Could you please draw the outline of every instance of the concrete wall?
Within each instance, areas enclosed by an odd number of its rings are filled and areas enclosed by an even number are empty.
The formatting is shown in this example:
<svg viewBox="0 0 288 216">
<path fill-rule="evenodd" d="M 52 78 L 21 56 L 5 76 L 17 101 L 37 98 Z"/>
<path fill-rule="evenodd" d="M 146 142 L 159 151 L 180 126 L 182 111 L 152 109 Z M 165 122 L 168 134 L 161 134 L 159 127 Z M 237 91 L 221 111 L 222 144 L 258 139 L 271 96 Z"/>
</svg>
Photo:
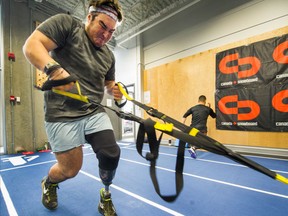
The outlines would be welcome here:
<svg viewBox="0 0 288 216">
<path fill-rule="evenodd" d="M 3 1 L 3 20 L 4 24 L 3 28 L 4 34 L 4 70 L 5 96 L 6 126 L 6 131 L 7 153 L 14 153 L 17 146 L 26 146 L 31 150 L 33 143 L 32 116 L 31 101 L 31 77 L 29 65 L 27 64 L 22 52 L 22 46 L 29 32 L 31 32 L 31 24 L 30 11 L 26 4 L 28 3 L 17 3 L 13 1 Z M 20 103 L 11 104 L 9 100 L 10 95 L 20 97 Z M 7 53 L 9 52 L 14 53 L 15 57 L 16 57 L 15 62 L 8 60 Z"/>
<path fill-rule="evenodd" d="M 2 13 L 3 15 L 2 8 L 2 0 L 0 0 L 0 103 L 1 101 L 0 106 L 0 152 L 3 152 L 7 149 L 4 149 L 4 143 L 6 143 L 5 124 L 5 114 L 4 97 L 4 67 L 3 69 L 4 61 L 4 56 L 3 58 L 4 50 L 4 43 L 3 39 L 4 35 L 3 28 L 3 24 L 2 19 L 3 21 Z"/>
<path fill-rule="evenodd" d="M 46 134 L 44 125 L 43 94 L 44 93 L 34 88 L 36 82 L 35 77 L 36 70 L 27 62 L 22 50 L 25 41 L 31 33 L 36 28 L 36 22 L 42 22 L 54 14 L 59 13 L 59 9 L 55 9 L 50 5 L 48 10 L 43 13 L 36 4 L 34 0 L 23 1 L 5 0 L 1 4 L 2 8 L 3 28 L 3 52 L 6 56 L 1 56 L 1 80 L 6 85 L 3 85 L 4 93 L 1 97 L 1 103 L 5 111 L 0 113 L 3 117 L 1 121 L 3 132 L 0 139 L 1 143 L 0 147 L 3 146 L 8 147 L 0 149 L 0 153 L 15 153 L 19 150 L 35 151 L 38 148 L 43 147 L 48 140 Z M 133 52 L 129 52 L 129 56 L 124 49 L 124 53 L 119 52 L 119 58 L 123 58 L 124 65 L 119 67 L 127 72 L 132 73 L 136 67 L 136 62 Z M 115 130 L 116 139 L 121 139 L 120 119 L 111 112 L 107 113 L 112 119 L 112 123 Z M 20 98 L 20 102 L 11 104 L 9 100 L 10 95 Z M 9 61 L 7 55 L 8 52 L 14 53 L 16 57 L 16 62 Z M 130 76 L 132 81 L 126 81 L 134 84 L 136 79 Z M 126 73 L 122 78 L 129 77 Z M 41 4 L 48 4 L 44 0 Z M 109 99 L 108 95 L 104 100 Z"/>
<path fill-rule="evenodd" d="M 37 22 L 35 21 L 42 22 L 52 14 L 44 14 L 35 10 L 35 1 L 25 1 L 19 2 L 11 0 L 5 0 L 2 2 L 3 28 L 4 36 L 3 40 L 4 44 L 3 50 L 4 54 L 3 59 L 3 69 L 5 88 L 3 100 L 0 102 L 4 104 L 5 110 L 5 139 L 1 138 L 1 142 L 7 142 L 2 144 L 7 146 L 4 153 L 14 153 L 18 150 L 34 151 L 36 148 L 41 147 L 47 142 L 47 139 L 44 127 L 43 98 L 43 93 L 33 87 L 35 83 L 35 70 L 26 60 L 22 50 L 24 43 L 27 38 L 35 28 Z M 20 102 L 10 103 L 10 95 L 20 98 Z M 8 52 L 15 54 L 15 61 L 8 60 Z"/>
</svg>

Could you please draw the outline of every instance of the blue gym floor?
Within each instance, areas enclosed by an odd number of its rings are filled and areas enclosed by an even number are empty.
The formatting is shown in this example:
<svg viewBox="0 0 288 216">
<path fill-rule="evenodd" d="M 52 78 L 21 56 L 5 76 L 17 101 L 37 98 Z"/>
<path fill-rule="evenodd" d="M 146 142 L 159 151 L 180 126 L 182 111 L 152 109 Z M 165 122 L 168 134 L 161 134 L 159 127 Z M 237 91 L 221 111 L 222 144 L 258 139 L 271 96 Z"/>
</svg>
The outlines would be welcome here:
<svg viewBox="0 0 288 216">
<path fill-rule="evenodd" d="M 207 216 L 280 216 L 288 215 L 288 185 L 281 183 L 253 170 L 238 164 L 222 156 L 199 150 L 197 160 L 191 158 L 186 150 L 184 170 L 184 187 L 179 197 L 172 203 L 165 202 L 155 192 L 149 174 L 149 162 L 142 158 L 137 152 L 134 144 L 128 143 L 119 143 L 122 150 L 120 163 L 111 189 L 113 201 L 119 216 L 155 216 L 174 215 Z M 1 155 L 1 172 L 0 183 L 1 187 L 0 200 L 0 216 L 8 216 L 43 216 L 59 215 L 76 216 L 95 216 L 100 215 L 97 210 L 100 189 L 102 185 L 98 176 L 98 168 L 97 161 L 93 152 L 89 145 L 84 145 L 84 161 L 82 169 L 76 177 L 60 184 L 58 192 L 58 210 L 50 211 L 43 207 L 41 201 L 41 178 L 47 174 L 49 168 L 55 161 L 54 155 L 50 152 L 27 155 Z M 174 173 L 177 148 L 173 146 L 164 146 L 160 146 L 160 154 L 157 163 L 157 174 L 162 194 L 170 195 L 175 193 Z M 288 160 L 281 159 L 246 156 L 250 159 L 278 173 L 284 177 L 288 177 Z"/>
</svg>

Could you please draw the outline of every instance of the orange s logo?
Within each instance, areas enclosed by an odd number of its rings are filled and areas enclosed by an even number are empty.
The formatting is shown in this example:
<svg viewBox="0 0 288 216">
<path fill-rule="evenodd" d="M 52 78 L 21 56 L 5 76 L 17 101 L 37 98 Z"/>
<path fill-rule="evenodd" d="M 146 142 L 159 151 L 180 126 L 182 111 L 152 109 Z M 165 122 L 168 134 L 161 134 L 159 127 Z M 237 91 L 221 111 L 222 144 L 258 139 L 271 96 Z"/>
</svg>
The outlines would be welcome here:
<svg viewBox="0 0 288 216">
<path fill-rule="evenodd" d="M 219 64 L 219 69 L 222 73 L 227 74 L 238 73 L 238 77 L 239 79 L 253 76 L 254 75 L 258 72 L 261 66 L 261 63 L 259 59 L 255 57 L 249 57 L 239 58 L 239 54 L 237 53 L 233 54 L 231 54 L 226 56 L 222 59 L 221 60 Z M 239 71 L 239 66 L 241 66 L 242 65 L 250 65 L 250 69 Z M 228 62 L 229 64 L 231 62 L 237 62 L 237 65 L 233 66 L 228 66 Z"/>
<path fill-rule="evenodd" d="M 288 114 L 288 104 L 284 104 L 283 102 L 285 98 L 288 100 L 288 90 L 284 90 L 279 92 L 275 95 L 274 96 L 272 100 L 272 104 L 275 109 L 280 112 L 287 112 Z"/>
<path fill-rule="evenodd" d="M 286 52 L 284 51 L 288 49 L 288 41 L 286 41 L 282 43 L 277 46 L 274 50 L 273 54 L 273 58 L 276 62 L 284 64 L 288 64 L 288 56 L 284 54 Z"/>
<path fill-rule="evenodd" d="M 260 108 L 258 104 L 254 101 L 248 100 L 239 101 L 238 99 L 238 95 L 232 95 L 230 96 L 226 96 L 220 99 L 219 103 L 218 101 L 218 106 L 220 110 L 223 114 L 231 115 L 233 114 L 237 115 L 237 119 L 240 121 L 249 120 L 255 119 L 260 113 Z M 239 108 L 249 108 L 251 112 L 247 113 L 240 113 L 238 112 Z M 228 102 L 229 103 L 235 103 L 237 104 L 236 107 L 227 107 Z"/>
</svg>

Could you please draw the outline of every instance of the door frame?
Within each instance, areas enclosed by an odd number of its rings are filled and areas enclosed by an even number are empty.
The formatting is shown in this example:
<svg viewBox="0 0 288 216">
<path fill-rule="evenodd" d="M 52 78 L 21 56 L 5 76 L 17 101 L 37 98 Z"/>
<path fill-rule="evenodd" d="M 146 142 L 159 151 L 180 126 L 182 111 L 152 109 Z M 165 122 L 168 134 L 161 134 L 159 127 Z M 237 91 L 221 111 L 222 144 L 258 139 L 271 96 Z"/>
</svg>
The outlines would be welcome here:
<svg viewBox="0 0 288 216">
<path fill-rule="evenodd" d="M 2 154 L 6 153 L 7 149 L 6 148 L 6 135 L 5 130 L 6 132 L 5 109 L 5 96 L 4 77 L 4 35 L 3 28 L 4 30 L 3 21 L 3 8 L 2 1 L 0 1 L 0 10 L 1 14 L 0 19 L 0 63 L 0 154 Z"/>
</svg>

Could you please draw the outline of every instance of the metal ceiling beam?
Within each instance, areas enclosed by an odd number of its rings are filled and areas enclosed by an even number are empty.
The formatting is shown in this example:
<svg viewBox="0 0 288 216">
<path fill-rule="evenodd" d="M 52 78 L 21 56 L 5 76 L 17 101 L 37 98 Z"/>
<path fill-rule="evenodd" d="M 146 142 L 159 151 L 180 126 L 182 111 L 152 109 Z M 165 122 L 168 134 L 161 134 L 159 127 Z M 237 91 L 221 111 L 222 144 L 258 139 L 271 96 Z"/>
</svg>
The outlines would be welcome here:
<svg viewBox="0 0 288 216">
<path fill-rule="evenodd" d="M 125 42 L 133 38 L 142 33 L 155 26 L 171 17 L 188 8 L 192 6 L 201 1 L 202 0 L 194 0 L 194 1 L 177 10 L 161 19 L 155 22 L 152 22 L 156 20 L 155 19 L 160 17 L 161 15 L 166 13 L 168 9 L 169 10 L 172 10 L 172 8 L 165 8 L 160 12 L 150 19 L 148 19 L 142 22 L 138 25 L 131 29 L 131 30 L 119 35 L 115 37 L 118 46 L 119 45 L 120 46 Z M 152 24 L 140 30 L 139 29 L 147 24 L 148 23 L 152 23 Z M 171 7 L 175 8 L 175 4 Z M 133 32 L 137 32 L 135 33 L 133 35 Z M 125 39 L 121 41 L 124 37 Z"/>
<path fill-rule="evenodd" d="M 126 3 L 123 2 L 124 18 L 123 22 L 119 28 L 118 26 L 115 36 L 117 41 L 121 39 L 130 35 L 138 31 L 142 28 L 160 17 L 162 17 L 167 14 L 174 9 L 182 5 L 186 2 L 191 0 L 159 0 L 155 1 L 151 0 L 141 0 L 143 1 L 134 2 L 136 3 L 127 7 Z"/>
<path fill-rule="evenodd" d="M 112 39 L 111 44 L 116 45 L 116 41 L 122 43 L 136 36 L 158 24 L 171 17 L 188 7 L 196 3 L 201 0 L 135 0 L 119 0 L 121 4 L 122 8 L 124 12 L 124 19 L 122 23 L 116 30 Z M 46 0 L 41 3 L 35 4 L 42 9 L 42 6 L 49 4 L 54 5 L 58 10 L 54 11 L 61 11 L 70 13 L 73 16 L 83 21 L 84 21 L 86 16 L 88 4 L 89 0 L 67 0 L 63 1 L 55 0 Z M 181 7 L 186 4 L 187 6 Z M 192 2 L 188 4 L 188 2 Z M 47 3 L 43 5 L 43 3 Z"/>
</svg>

